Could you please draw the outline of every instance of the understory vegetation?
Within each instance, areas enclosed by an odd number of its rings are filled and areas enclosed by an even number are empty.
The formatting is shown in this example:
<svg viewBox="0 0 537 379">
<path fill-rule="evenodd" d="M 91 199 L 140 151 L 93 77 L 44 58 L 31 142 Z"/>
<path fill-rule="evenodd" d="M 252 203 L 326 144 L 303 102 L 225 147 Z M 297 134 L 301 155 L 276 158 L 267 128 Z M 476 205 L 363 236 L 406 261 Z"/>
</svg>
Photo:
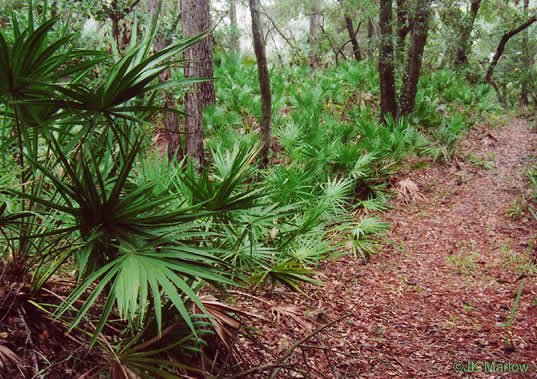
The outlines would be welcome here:
<svg viewBox="0 0 537 379">
<path fill-rule="evenodd" d="M 389 179 L 411 159 L 424 162 L 447 161 L 456 156 L 458 143 L 475 123 L 500 111 L 493 88 L 488 83 L 470 84 L 463 76 L 449 68 L 425 71 L 420 78 L 413 115 L 379 122 L 379 80 L 375 60 L 345 61 L 336 66 L 313 70 L 307 65 L 275 67 L 270 71 L 273 99 L 273 133 L 269 166 L 259 169 L 256 159 L 260 150 L 258 123 L 260 95 L 255 64 L 239 55 L 218 53 L 215 60 L 216 104 L 205 109 L 203 114 L 207 164 L 199 173 L 193 160 L 172 160 L 155 141 L 155 130 L 166 112 L 158 96 L 162 90 L 182 95 L 188 83 L 182 76 L 178 54 L 205 36 L 180 38 L 157 53 L 151 51 L 157 29 L 145 26 L 139 36 L 134 33 L 125 55 L 86 48 L 57 18 L 35 17 L 31 11 L 10 16 L 10 27 L 0 32 L 0 284 L 9 290 L 2 294 L 0 319 L 23 313 L 40 320 L 54 320 L 106 357 L 101 365 L 83 366 L 88 376 L 108 372 L 163 378 L 202 370 L 197 363 L 200 356 L 210 368 L 218 365 L 207 352 L 211 340 L 227 346 L 236 330 L 240 311 L 224 301 L 227 290 L 244 288 L 254 291 L 281 285 L 300 292 L 302 282 L 321 283 L 315 272 L 321 260 L 342 255 L 366 263 L 378 250 L 388 226 L 377 215 L 388 208 L 393 192 Z M 11 364 L 24 376 L 30 371 L 9 348 L 0 346 L 0 363 Z M 174 79 L 157 84 L 158 75 L 173 66 Z M 42 365 L 44 376 L 49 366 Z"/>
</svg>

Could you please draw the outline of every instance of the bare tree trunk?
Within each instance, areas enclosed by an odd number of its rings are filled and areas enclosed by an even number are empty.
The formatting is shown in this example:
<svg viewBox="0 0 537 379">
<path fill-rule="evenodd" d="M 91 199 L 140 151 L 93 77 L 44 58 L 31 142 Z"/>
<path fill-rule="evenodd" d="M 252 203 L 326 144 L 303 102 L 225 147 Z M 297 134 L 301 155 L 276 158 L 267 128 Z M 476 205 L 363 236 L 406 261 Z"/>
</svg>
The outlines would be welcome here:
<svg viewBox="0 0 537 379">
<path fill-rule="evenodd" d="M 309 31 L 310 53 L 310 64 L 313 69 L 319 66 L 318 46 L 316 42 L 317 32 L 321 24 L 320 4 L 320 0 L 314 0 L 314 2 L 310 17 Z"/>
<path fill-rule="evenodd" d="M 400 116 L 410 115 L 413 112 L 415 103 L 415 98 L 417 91 L 417 86 L 419 79 L 423 53 L 428 33 L 428 24 L 430 12 L 430 0 L 417 0 L 416 11 L 411 40 L 411 44 L 409 48 L 406 71 L 404 75 L 403 84 L 400 96 Z"/>
<path fill-rule="evenodd" d="M 185 95 L 185 149 L 187 154 L 197 161 L 198 171 L 204 164 L 203 130 L 202 123 L 202 112 L 206 105 L 215 103 L 214 83 L 211 79 L 207 81 L 193 85 Z M 213 70 L 211 38 L 205 38 L 183 52 L 185 61 L 184 72 L 184 78 L 194 78 L 199 77 L 210 78 L 214 77 Z M 209 0 L 181 0 L 182 28 L 184 36 L 191 36 L 208 30 L 210 26 Z"/>
<path fill-rule="evenodd" d="M 237 10 L 236 8 L 237 4 L 237 0 L 229 0 L 229 10 L 230 24 L 232 29 L 231 44 L 231 51 L 235 54 L 239 53 L 240 47 L 239 41 L 240 35 L 238 27 L 237 16 Z"/>
<path fill-rule="evenodd" d="M 112 35 L 115 41 L 119 53 L 122 54 L 127 45 L 129 44 L 132 34 L 128 26 L 124 21 L 125 16 L 133 11 L 134 7 L 138 4 L 139 0 L 132 3 L 129 7 L 125 8 L 121 7 L 117 0 L 112 0 L 108 5 L 103 2 L 102 6 L 105 13 L 110 19 L 112 23 Z"/>
<path fill-rule="evenodd" d="M 462 31 L 461 36 L 459 42 L 459 46 L 456 52 L 454 66 L 457 67 L 468 63 L 467 53 L 469 46 L 469 41 L 472 30 L 475 23 L 480 6 L 481 0 L 472 0 L 471 5 L 470 14 L 465 21 L 462 27 Z"/>
<path fill-rule="evenodd" d="M 260 86 L 261 98 L 262 117 L 260 122 L 261 132 L 261 138 L 263 145 L 260 156 L 260 166 L 265 168 L 268 164 L 268 155 L 271 139 L 271 126 L 272 104 L 270 82 L 265 49 L 265 45 L 261 28 L 260 9 L 259 0 L 249 0 L 249 4 L 252 22 L 252 29 L 254 49 L 257 61 L 258 74 Z"/>
<path fill-rule="evenodd" d="M 379 64 L 380 84 L 381 122 L 384 122 L 386 114 L 391 114 L 394 119 L 397 117 L 397 108 L 395 90 L 394 67 L 393 44 L 393 37 L 392 24 L 393 20 L 392 9 L 392 0 L 380 0 L 380 8 L 379 19 L 380 35 Z"/>
<path fill-rule="evenodd" d="M 348 32 L 349 38 L 351 42 L 353 47 L 353 51 L 355 58 L 357 61 L 361 61 L 362 59 L 360 47 L 357 40 L 356 35 L 358 31 L 357 30 L 355 31 L 351 17 L 347 14 L 346 13 L 344 17 L 346 25 L 346 28 Z"/>
<path fill-rule="evenodd" d="M 529 71 L 532 65 L 532 58 L 530 55 L 528 48 L 529 37 L 528 33 L 528 29 L 526 29 L 523 34 L 522 48 L 523 52 L 523 62 L 527 71 Z M 527 76 L 522 79 L 521 92 L 519 102 L 519 106 L 523 107 L 529 105 L 528 94 L 528 82 L 529 78 Z M 524 13 L 527 18 L 529 5 L 529 0 L 524 0 Z"/>
</svg>

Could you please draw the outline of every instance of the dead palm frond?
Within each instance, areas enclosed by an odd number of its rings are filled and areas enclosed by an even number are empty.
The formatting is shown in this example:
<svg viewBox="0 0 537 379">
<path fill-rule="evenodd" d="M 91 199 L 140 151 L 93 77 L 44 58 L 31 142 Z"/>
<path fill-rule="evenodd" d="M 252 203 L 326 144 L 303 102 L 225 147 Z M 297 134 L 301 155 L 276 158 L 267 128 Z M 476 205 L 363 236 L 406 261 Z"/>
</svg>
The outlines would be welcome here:
<svg viewBox="0 0 537 379">
<path fill-rule="evenodd" d="M 396 189 L 398 193 L 398 197 L 399 197 L 402 203 L 407 204 L 417 200 L 424 200 L 424 198 L 419 191 L 418 185 L 411 180 L 407 178 L 400 181 L 396 183 Z"/>
</svg>

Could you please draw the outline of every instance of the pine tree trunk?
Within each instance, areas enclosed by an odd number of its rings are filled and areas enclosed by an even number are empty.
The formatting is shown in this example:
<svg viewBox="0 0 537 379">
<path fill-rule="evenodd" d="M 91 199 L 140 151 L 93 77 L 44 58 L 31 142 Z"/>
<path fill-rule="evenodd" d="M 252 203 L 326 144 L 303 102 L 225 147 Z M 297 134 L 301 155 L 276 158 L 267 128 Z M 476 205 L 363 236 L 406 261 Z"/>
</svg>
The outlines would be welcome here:
<svg viewBox="0 0 537 379">
<path fill-rule="evenodd" d="M 237 14 L 237 0 L 229 0 L 229 11 L 230 23 L 232 31 L 231 42 L 230 47 L 233 54 L 238 54 L 240 50 L 240 35 L 238 27 Z"/>
<path fill-rule="evenodd" d="M 459 46 L 456 53 L 454 64 L 455 67 L 463 65 L 468 63 L 467 53 L 469 46 L 469 41 L 472 30 L 475 23 L 480 6 L 481 0 L 472 0 L 471 5 L 470 14 L 467 18 L 462 28 L 462 33 L 459 42 Z"/>
<path fill-rule="evenodd" d="M 190 155 L 197 163 L 198 171 L 204 164 L 203 130 L 202 123 L 202 112 L 206 105 L 215 103 L 214 81 L 209 80 L 193 85 L 185 94 L 185 146 L 186 154 Z M 205 38 L 184 51 L 184 78 L 194 78 L 198 77 L 213 78 L 213 65 L 211 39 Z M 210 12 L 208 0 L 181 0 L 182 28 L 184 36 L 191 36 L 210 29 Z"/>
<path fill-rule="evenodd" d="M 417 0 L 416 11 L 411 40 L 411 44 L 408 51 L 407 66 L 403 80 L 403 84 L 400 96 L 400 116 L 410 115 L 413 112 L 415 103 L 415 98 L 417 91 L 417 86 L 420 74 L 423 53 L 428 33 L 428 23 L 430 12 L 430 0 Z"/>
<path fill-rule="evenodd" d="M 392 8 L 392 0 L 380 0 L 380 11 L 379 18 L 380 36 L 379 63 L 380 85 L 381 121 L 384 122 L 387 114 L 391 114 L 394 119 L 397 117 L 397 108 L 395 90 L 394 67 L 393 44 L 393 38 L 392 23 L 393 19 Z"/>
<path fill-rule="evenodd" d="M 261 138 L 263 145 L 260 156 L 260 166 L 265 168 L 268 164 L 268 155 L 271 139 L 271 123 L 272 105 L 269 73 L 267 64 L 264 39 L 261 27 L 259 0 L 249 0 L 249 5 L 251 14 L 254 49 L 257 61 L 258 74 L 260 86 L 261 96 L 262 117 L 260 123 L 262 138 Z"/>
</svg>

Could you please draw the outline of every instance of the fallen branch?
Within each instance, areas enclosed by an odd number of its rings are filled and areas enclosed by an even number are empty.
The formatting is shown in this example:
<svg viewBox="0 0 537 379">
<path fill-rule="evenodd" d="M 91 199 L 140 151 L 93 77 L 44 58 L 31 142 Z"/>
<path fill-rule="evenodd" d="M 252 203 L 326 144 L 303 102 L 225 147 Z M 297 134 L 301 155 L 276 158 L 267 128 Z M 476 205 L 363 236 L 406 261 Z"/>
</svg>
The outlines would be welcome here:
<svg viewBox="0 0 537 379">
<path fill-rule="evenodd" d="M 296 342 L 288 349 L 286 353 L 283 357 L 279 359 L 278 364 L 285 364 L 288 359 L 296 348 L 311 338 L 325 329 L 338 322 L 352 315 L 352 313 L 348 313 L 326 324 L 315 330 Z M 270 377 L 271 379 L 275 378 L 281 367 L 275 369 Z"/>
<path fill-rule="evenodd" d="M 232 378 L 244 376 L 249 375 L 255 372 L 262 371 L 270 369 L 275 369 L 272 373 L 270 377 L 271 379 L 275 378 L 281 368 L 290 369 L 294 371 L 302 371 L 291 368 L 286 362 L 292 354 L 294 350 L 305 342 L 313 337 L 322 331 L 336 323 L 352 315 L 352 313 L 348 313 L 324 325 L 313 331 L 301 339 L 296 342 L 287 350 L 285 354 L 274 363 L 265 365 L 257 366 L 234 375 L 227 378 Z"/>
</svg>

